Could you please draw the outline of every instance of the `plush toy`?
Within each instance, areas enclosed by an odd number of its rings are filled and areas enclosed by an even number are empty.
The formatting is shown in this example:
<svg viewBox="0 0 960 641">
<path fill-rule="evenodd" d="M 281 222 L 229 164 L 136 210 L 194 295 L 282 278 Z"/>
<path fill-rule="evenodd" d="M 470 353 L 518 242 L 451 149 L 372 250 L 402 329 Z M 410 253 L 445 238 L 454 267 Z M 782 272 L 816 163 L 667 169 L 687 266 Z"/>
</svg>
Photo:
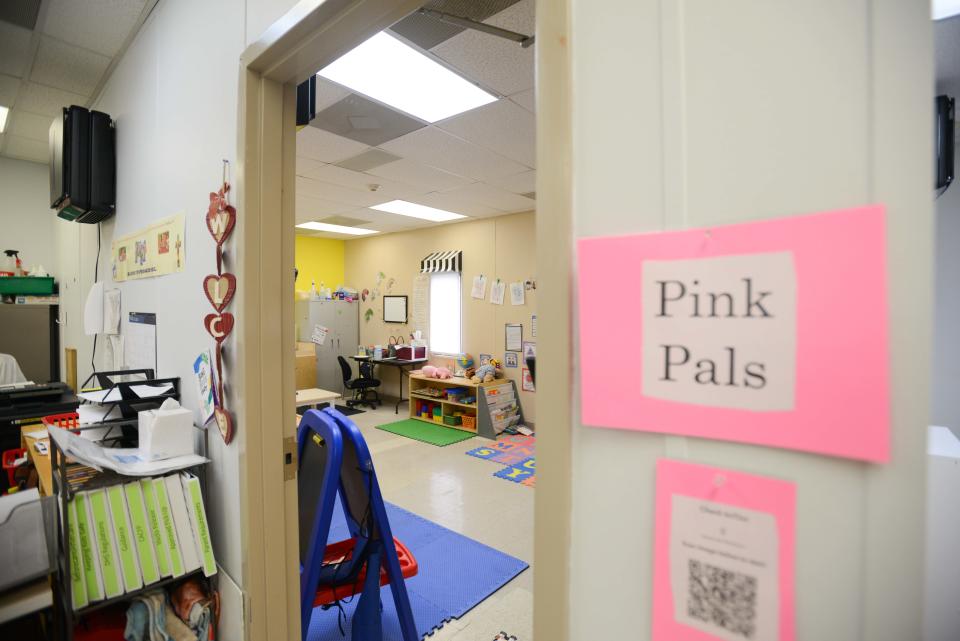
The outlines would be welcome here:
<svg viewBox="0 0 960 641">
<path fill-rule="evenodd" d="M 452 377 L 450 370 L 444 367 L 436 367 L 431 365 L 427 365 L 422 368 L 423 375 L 429 378 L 444 379 L 448 379 Z"/>
<path fill-rule="evenodd" d="M 493 381 L 496 377 L 497 372 L 495 366 L 491 364 L 486 364 L 479 367 L 471 380 L 474 384 Z"/>
</svg>

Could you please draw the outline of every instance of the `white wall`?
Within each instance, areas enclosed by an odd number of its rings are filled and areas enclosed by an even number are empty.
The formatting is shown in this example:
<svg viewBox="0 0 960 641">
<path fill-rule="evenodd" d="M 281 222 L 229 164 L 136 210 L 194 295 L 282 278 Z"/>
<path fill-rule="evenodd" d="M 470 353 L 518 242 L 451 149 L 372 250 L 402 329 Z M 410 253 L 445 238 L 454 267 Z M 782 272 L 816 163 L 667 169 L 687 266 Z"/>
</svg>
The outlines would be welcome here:
<svg viewBox="0 0 960 641">
<path fill-rule="evenodd" d="M 197 390 L 191 377 L 191 364 L 199 351 L 214 347 L 202 324 L 203 316 L 212 310 L 200 287 L 204 275 L 216 272 L 214 244 L 203 222 L 209 191 L 216 189 L 221 179 L 221 158 L 236 166 L 239 58 L 246 45 L 256 40 L 267 26 L 295 3 L 275 0 L 161 0 L 125 54 L 93 107 L 110 114 L 117 123 L 117 215 L 102 225 L 103 249 L 99 276 L 111 286 L 120 287 L 124 314 L 130 311 L 156 312 L 158 320 L 158 375 L 181 377 L 181 395 L 184 406 L 197 409 Z M 240 437 L 226 447 L 215 426 L 209 431 L 208 508 L 218 562 L 231 581 L 242 590 L 244 585 L 243 533 L 240 524 L 239 463 L 243 455 L 242 423 L 237 426 Z M 137 230 L 162 217 L 180 213 L 186 214 L 185 266 L 183 273 L 110 285 L 109 247 L 112 239 Z M 65 225 L 55 242 L 65 257 L 64 268 L 76 274 L 77 287 L 63 302 L 67 316 L 62 332 L 64 346 L 77 347 L 81 380 L 90 373 L 92 338 L 84 336 L 80 325 L 82 302 L 92 282 L 96 254 L 96 226 Z M 224 591 L 224 618 L 230 621 L 231 637 L 243 634 L 241 593 L 236 588 Z M 227 341 L 225 354 L 227 396 L 236 405 L 231 392 L 242 385 L 236 376 L 230 376 L 232 357 L 237 352 L 233 340 Z M 247 14 L 256 18 L 248 24 Z"/>
<path fill-rule="evenodd" d="M 41 265 L 52 275 L 59 278 L 58 263 L 58 253 L 52 241 L 58 221 L 55 211 L 49 208 L 49 173 L 46 165 L 4 157 L 0 157 L 0 250 L 19 249 L 25 270 Z M 5 260 L 7 256 L 0 254 L 0 261 Z"/>
<path fill-rule="evenodd" d="M 960 187 L 954 183 L 936 202 L 935 301 L 931 423 L 948 427 L 960 437 L 960 396 L 957 392 L 960 387 Z M 934 45 L 936 53 L 936 95 L 945 94 L 960 99 L 960 16 L 934 23 Z"/>
<path fill-rule="evenodd" d="M 796 582 L 797 639 L 897 641 L 920 638 L 924 523 L 924 446 L 928 409 L 932 217 L 930 198 L 930 90 L 932 82 L 929 3 L 886 0 L 734 1 L 570 0 L 573 104 L 573 223 L 576 237 L 674 229 L 771 218 L 879 202 L 887 204 L 892 368 L 892 461 L 880 466 L 781 450 L 698 439 L 590 428 L 573 421 L 570 639 L 650 639 L 655 461 L 668 456 L 789 480 L 797 483 Z M 625 287 L 636 275 L 623 275 Z"/>
</svg>

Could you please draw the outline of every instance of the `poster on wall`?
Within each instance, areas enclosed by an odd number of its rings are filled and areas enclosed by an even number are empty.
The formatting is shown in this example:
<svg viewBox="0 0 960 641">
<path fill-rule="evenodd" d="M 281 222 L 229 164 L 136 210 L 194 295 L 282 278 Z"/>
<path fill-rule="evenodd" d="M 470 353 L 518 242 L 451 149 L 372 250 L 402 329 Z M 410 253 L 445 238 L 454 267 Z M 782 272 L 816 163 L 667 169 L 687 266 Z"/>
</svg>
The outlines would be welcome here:
<svg viewBox="0 0 960 641">
<path fill-rule="evenodd" d="M 653 641 L 734 641 L 742 639 L 761 641 L 794 641 L 794 582 L 796 489 L 794 483 L 712 467 L 663 459 L 657 465 L 654 556 Z"/>
<path fill-rule="evenodd" d="M 579 240 L 578 246 L 582 423 L 586 425 L 686 435 L 759 444 L 877 462 L 889 460 L 889 370 L 884 207 L 868 207 L 713 228 Z M 624 350 L 628 348 L 638 367 L 622 368 Z"/>
<path fill-rule="evenodd" d="M 112 263 L 112 275 L 115 282 L 167 275 L 183 271 L 185 264 L 184 227 L 184 215 L 180 214 L 157 221 L 146 228 L 114 240 L 111 247 Z"/>
</svg>

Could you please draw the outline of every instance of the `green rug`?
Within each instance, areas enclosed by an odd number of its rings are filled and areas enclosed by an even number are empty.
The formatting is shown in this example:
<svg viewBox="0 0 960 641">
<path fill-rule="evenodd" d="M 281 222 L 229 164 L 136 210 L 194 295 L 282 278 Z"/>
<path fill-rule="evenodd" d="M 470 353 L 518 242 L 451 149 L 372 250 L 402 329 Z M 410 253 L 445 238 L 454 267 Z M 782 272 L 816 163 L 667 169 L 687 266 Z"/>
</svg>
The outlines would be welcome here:
<svg viewBox="0 0 960 641">
<path fill-rule="evenodd" d="M 441 447 L 473 438 L 475 434 L 453 428 L 437 425 L 414 419 L 408 419 L 379 426 L 376 428 L 415 440 Z"/>
</svg>

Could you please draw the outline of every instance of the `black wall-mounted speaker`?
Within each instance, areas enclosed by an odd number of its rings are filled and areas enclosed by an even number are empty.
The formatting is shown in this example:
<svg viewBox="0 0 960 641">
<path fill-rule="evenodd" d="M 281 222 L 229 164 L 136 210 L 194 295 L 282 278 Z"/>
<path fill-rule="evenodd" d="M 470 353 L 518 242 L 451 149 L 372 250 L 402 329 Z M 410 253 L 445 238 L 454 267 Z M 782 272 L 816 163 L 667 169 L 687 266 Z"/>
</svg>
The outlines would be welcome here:
<svg viewBox="0 0 960 641">
<path fill-rule="evenodd" d="M 56 209 L 60 217 L 68 220 L 85 223 L 96 223 L 113 215 L 115 208 L 116 163 L 115 158 L 115 129 L 111 118 L 106 114 L 76 106 L 63 109 L 62 117 L 54 121 L 49 131 L 51 208 Z"/>
</svg>

